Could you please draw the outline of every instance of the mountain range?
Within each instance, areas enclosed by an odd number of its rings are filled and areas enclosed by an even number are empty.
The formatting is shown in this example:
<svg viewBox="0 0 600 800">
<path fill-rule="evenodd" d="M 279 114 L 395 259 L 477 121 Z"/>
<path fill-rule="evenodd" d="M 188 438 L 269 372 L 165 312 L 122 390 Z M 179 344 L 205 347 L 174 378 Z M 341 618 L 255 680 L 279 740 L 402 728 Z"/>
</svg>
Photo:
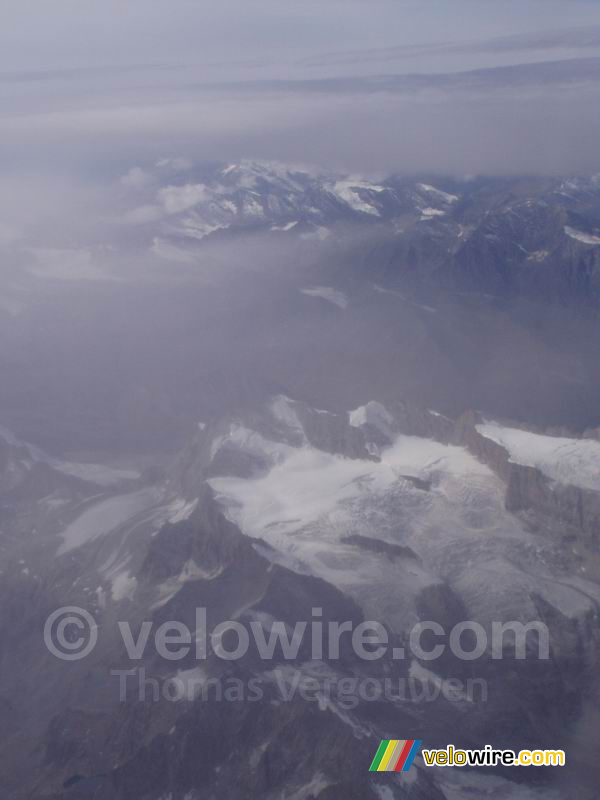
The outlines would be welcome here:
<svg viewBox="0 0 600 800">
<path fill-rule="evenodd" d="M 0 762 L 6 800 L 247 800 L 356 800 L 595 799 L 598 775 L 594 738 L 600 719 L 598 675 L 600 592 L 600 415 L 599 406 L 600 178 L 391 176 L 377 180 L 267 162 L 194 165 L 182 159 L 167 159 L 120 175 L 114 209 L 94 238 L 63 247 L 5 245 L 11 264 L 0 306 L 0 656 L 2 668 Z M 392 648 L 380 659 L 361 659 L 344 638 L 337 657 L 313 654 L 305 641 L 291 660 L 278 650 L 265 660 L 252 648 L 239 660 L 222 659 L 215 644 L 202 658 L 165 659 L 150 645 L 132 662 L 122 626 L 139 642 L 140 631 L 176 620 L 193 632 L 194 643 L 227 619 L 269 635 L 317 617 L 324 623 L 380 623 Z M 430 747 L 561 748 L 569 755 L 561 770 L 430 770 L 418 756 L 410 772 L 383 777 L 368 771 L 378 743 L 399 736 L 423 740 Z M 488 642 L 477 659 L 427 658 L 410 650 L 411 632 L 418 623 L 434 623 L 447 632 L 469 619 L 484 631 Z M 84 609 L 93 618 L 97 644 L 85 659 L 64 661 L 48 650 L 43 637 L 48 616 L 61 607 Z M 536 657 L 535 638 L 521 659 L 509 639 L 493 651 L 493 624 L 512 622 L 547 626 L 549 658 Z M 407 695 L 372 699 L 339 690 L 343 680 L 413 686 Z M 260 686 L 262 698 L 219 697 L 215 686 Z M 290 692 L 297 680 L 317 683 L 314 703 Z M 120 698 L 118 672 L 129 671 L 129 693 Z M 174 680 L 187 691 L 173 699 L 165 691 Z M 207 609 L 206 624 L 198 625 L 197 608 Z M 150 688 L 140 702 L 138 681 Z"/>
</svg>

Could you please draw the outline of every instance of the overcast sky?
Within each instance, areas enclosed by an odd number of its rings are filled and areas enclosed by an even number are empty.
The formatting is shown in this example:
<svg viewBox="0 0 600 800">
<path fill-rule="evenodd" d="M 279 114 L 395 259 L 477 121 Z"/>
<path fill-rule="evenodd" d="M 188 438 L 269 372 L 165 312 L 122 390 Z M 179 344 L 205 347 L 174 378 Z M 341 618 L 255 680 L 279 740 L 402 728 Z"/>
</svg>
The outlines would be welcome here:
<svg viewBox="0 0 600 800">
<path fill-rule="evenodd" d="M 200 160 L 233 160 L 243 156 L 292 160 L 353 172 L 543 173 L 600 171 L 597 143 L 600 132 L 599 64 L 589 59 L 600 58 L 600 2 L 593 0 L 222 0 L 218 3 L 193 0 L 3 0 L 0 31 L 0 149 L 6 186 L 47 173 L 78 181 L 100 181 L 143 160 L 179 156 Z M 449 83 L 447 75 L 485 68 L 491 72 L 456 76 Z M 430 76 L 416 81 L 397 77 L 415 74 Z M 530 63 L 549 65 L 531 71 Z"/>
<path fill-rule="evenodd" d="M 36 70 L 149 63 L 194 64 L 223 77 L 259 69 L 249 62 L 259 62 L 272 74 L 297 72 L 297 61 L 330 53 L 450 42 L 459 43 L 492 38 L 600 25 L 600 8 L 595 0 L 359 0 L 136 0 L 3 0 L 0 33 L 0 59 L 3 71 Z M 491 61 L 481 51 L 476 58 L 467 53 L 434 60 L 416 55 L 404 63 L 411 69 L 468 68 Z M 496 53 L 493 60 L 504 61 Z"/>
</svg>

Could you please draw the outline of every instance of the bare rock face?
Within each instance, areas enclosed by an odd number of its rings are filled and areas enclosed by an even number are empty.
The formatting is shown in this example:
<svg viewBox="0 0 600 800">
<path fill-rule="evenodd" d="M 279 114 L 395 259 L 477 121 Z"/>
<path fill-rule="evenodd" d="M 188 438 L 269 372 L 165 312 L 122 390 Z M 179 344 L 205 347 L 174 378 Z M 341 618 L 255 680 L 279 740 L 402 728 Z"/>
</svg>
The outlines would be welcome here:
<svg viewBox="0 0 600 800">
<path fill-rule="evenodd" d="M 480 460 L 490 466 L 504 482 L 509 482 L 512 466 L 508 452 L 503 446 L 479 433 L 476 427 L 482 420 L 481 414 L 473 411 L 467 411 L 456 420 L 451 437 L 452 442 L 464 446 Z"/>
<path fill-rule="evenodd" d="M 184 521 L 165 524 L 149 542 L 147 554 L 142 566 L 142 575 L 152 586 L 169 578 L 178 576 L 189 562 L 201 565 L 204 572 L 211 573 L 224 569 L 237 562 L 251 564 L 260 560 L 247 538 L 242 537 L 237 529 L 224 518 L 213 498 L 213 494 L 207 484 L 199 486 L 199 492 L 190 516 Z"/>
<path fill-rule="evenodd" d="M 464 444 L 478 458 L 490 466 L 506 484 L 505 508 L 512 513 L 526 515 L 530 523 L 538 527 L 545 527 L 557 535 L 580 540 L 587 546 L 597 550 L 600 545 L 600 477 L 598 491 L 552 481 L 537 468 L 516 463 L 510 460 L 508 451 L 504 447 L 479 433 L 475 427 L 481 420 L 481 416 L 470 411 L 457 420 L 452 440 Z"/>
<path fill-rule="evenodd" d="M 454 427 L 454 421 L 438 412 L 430 410 L 425 410 L 405 399 L 390 406 L 390 410 L 397 421 L 398 429 L 406 434 L 435 439 L 442 442 L 449 441 Z"/>
<path fill-rule="evenodd" d="M 293 404 L 309 444 L 327 452 L 341 454 L 350 458 L 375 459 L 374 455 L 368 451 L 365 433 L 360 428 L 352 427 L 348 421 L 348 415 L 315 410 L 304 404 Z"/>
<path fill-rule="evenodd" d="M 533 509 L 543 517 L 552 521 L 553 528 L 562 526 L 566 536 L 582 539 L 584 543 L 594 549 L 598 549 L 600 545 L 600 493 L 570 485 L 555 485 L 551 487 L 547 478 L 534 468 L 511 464 L 510 474 L 507 489 L 506 506 L 509 511 L 516 513 Z"/>
</svg>

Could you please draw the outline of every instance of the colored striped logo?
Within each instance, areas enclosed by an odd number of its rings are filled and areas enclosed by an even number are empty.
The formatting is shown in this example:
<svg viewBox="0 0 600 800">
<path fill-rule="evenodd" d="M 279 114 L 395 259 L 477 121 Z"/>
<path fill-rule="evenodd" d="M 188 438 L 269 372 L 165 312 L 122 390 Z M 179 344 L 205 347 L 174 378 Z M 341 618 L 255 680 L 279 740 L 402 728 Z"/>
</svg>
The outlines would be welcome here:
<svg viewBox="0 0 600 800">
<path fill-rule="evenodd" d="M 369 771 L 408 771 L 421 744 L 422 740 L 383 740 L 378 749 Z"/>
</svg>

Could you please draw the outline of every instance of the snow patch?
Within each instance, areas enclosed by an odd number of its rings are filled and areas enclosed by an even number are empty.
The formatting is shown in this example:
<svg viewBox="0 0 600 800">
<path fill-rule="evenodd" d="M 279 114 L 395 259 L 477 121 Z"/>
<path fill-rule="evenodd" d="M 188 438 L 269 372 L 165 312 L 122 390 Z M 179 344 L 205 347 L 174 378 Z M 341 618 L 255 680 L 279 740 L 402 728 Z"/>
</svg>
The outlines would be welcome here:
<svg viewBox="0 0 600 800">
<path fill-rule="evenodd" d="M 569 226 L 564 226 L 564 232 L 571 238 L 588 245 L 600 245 L 600 236 L 596 235 L 589 234 L 575 229 Z"/>
<path fill-rule="evenodd" d="M 172 524 L 175 524 L 186 520 L 190 517 L 197 507 L 198 503 L 198 499 L 191 501 L 187 501 L 183 498 L 178 498 L 172 502 L 168 509 L 170 515 L 167 521 Z"/>
<path fill-rule="evenodd" d="M 426 207 L 421 209 L 421 221 L 426 220 L 432 219 L 432 218 L 446 215 L 446 212 L 442 210 L 430 207 Z"/>
<path fill-rule="evenodd" d="M 271 231 L 288 231 L 292 229 L 298 225 L 298 221 L 292 221 L 294 222 L 289 222 L 283 225 L 275 225 L 271 226 Z"/>
<path fill-rule="evenodd" d="M 63 541 L 58 550 L 56 555 L 62 555 L 80 547 L 114 530 L 155 503 L 157 499 L 156 489 L 144 489 L 130 494 L 121 495 L 104 500 L 93 505 L 81 514 L 78 518 L 68 525 L 61 534 Z"/>
<path fill-rule="evenodd" d="M 243 213 L 247 216 L 255 218 L 263 218 L 265 214 L 263 207 L 258 201 L 255 197 L 250 196 L 243 199 Z"/>
<path fill-rule="evenodd" d="M 124 571 L 113 577 L 111 588 L 111 594 L 113 601 L 117 602 L 126 599 L 132 600 L 137 586 L 137 579 L 131 575 L 129 571 Z"/>
<path fill-rule="evenodd" d="M 349 412 L 348 416 L 350 426 L 359 428 L 365 425 L 373 426 L 391 440 L 393 437 L 394 419 L 383 405 L 376 401 L 370 401 L 367 404 Z"/>
<path fill-rule="evenodd" d="M 348 305 L 348 298 L 344 293 L 331 287 L 321 286 L 316 286 L 316 287 L 300 289 L 300 292 L 308 296 L 315 297 L 325 300 L 343 309 L 346 309 Z"/>
<path fill-rule="evenodd" d="M 240 423 L 232 423 L 227 434 L 215 438 L 211 445 L 211 459 L 213 459 L 224 446 L 234 446 L 241 451 L 255 456 L 272 464 L 278 463 L 285 458 L 290 448 L 285 444 L 266 439 L 260 434 L 246 427 Z M 274 400 L 271 405 L 271 410 L 274 416 L 288 427 L 298 431 L 304 436 L 304 432 L 294 411 L 288 407 L 283 396 Z"/>
<path fill-rule="evenodd" d="M 201 240 L 215 232 L 227 228 L 227 225 L 215 224 L 210 224 L 191 217 L 188 217 L 182 221 L 182 232 L 184 235 L 197 240 Z"/>
<path fill-rule="evenodd" d="M 539 263 L 547 259 L 550 254 L 549 250 L 539 250 L 530 253 L 527 260 Z"/>
<path fill-rule="evenodd" d="M 590 439 L 575 439 L 537 434 L 527 431 L 503 426 L 491 421 L 475 426 L 480 434 L 502 446 L 509 452 L 510 461 L 526 466 L 535 467 L 551 479 L 560 483 L 573 485 L 585 489 L 600 491 L 600 442 Z"/>
<path fill-rule="evenodd" d="M 460 199 L 457 195 L 451 194 L 441 190 L 433 186 L 428 184 L 421 183 L 417 185 L 417 188 L 430 194 L 432 194 L 446 202 L 451 204 L 456 202 Z"/>
<path fill-rule="evenodd" d="M 53 469 L 64 474 L 96 485 L 105 488 L 111 488 L 123 482 L 139 480 L 141 476 L 140 472 L 132 469 L 124 469 L 88 462 L 74 462 L 59 460 L 46 453 L 38 447 L 21 440 L 4 427 L 0 425 L 0 435 L 9 445 L 26 449 L 32 462 L 44 463 Z"/>
<path fill-rule="evenodd" d="M 379 211 L 373 205 L 362 198 L 359 191 L 360 189 L 374 191 L 378 193 L 386 191 L 385 187 L 374 184 L 358 179 L 337 180 L 331 188 L 334 194 L 345 203 L 356 211 L 376 216 L 380 216 Z"/>
<path fill-rule="evenodd" d="M 267 475 L 249 479 L 226 476 L 209 479 L 209 484 L 225 501 L 229 500 L 231 514 L 246 534 L 269 541 L 274 533 L 295 530 L 315 522 L 345 503 L 368 495 L 383 494 L 406 475 L 420 477 L 433 469 L 445 469 L 457 475 L 488 474 L 489 470 L 462 448 L 440 444 L 435 441 L 408 436 L 399 436 L 393 445 L 382 452 L 380 463 L 358 459 L 349 459 L 307 446 L 287 449 L 287 457 L 271 469 Z"/>
</svg>

